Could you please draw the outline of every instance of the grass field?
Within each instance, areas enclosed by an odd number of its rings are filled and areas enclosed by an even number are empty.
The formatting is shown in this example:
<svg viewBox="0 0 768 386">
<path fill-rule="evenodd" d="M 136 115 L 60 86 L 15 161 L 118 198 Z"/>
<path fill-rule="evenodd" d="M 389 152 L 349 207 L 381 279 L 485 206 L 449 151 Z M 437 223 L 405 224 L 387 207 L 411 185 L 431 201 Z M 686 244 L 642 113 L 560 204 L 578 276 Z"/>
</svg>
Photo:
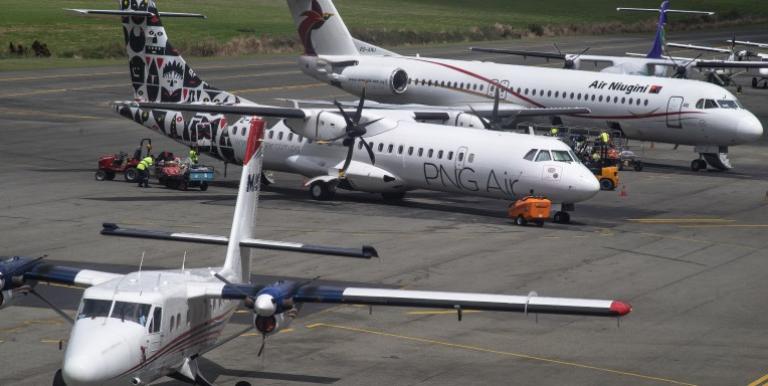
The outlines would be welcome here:
<svg viewBox="0 0 768 386">
<path fill-rule="evenodd" d="M 336 6 L 353 33 L 363 36 L 388 36 L 384 44 L 391 45 L 398 41 L 398 34 L 423 34 L 425 38 L 418 41 L 445 40 L 461 40 L 464 32 L 499 24 L 525 30 L 531 25 L 556 26 L 576 24 L 583 25 L 615 22 L 634 23 L 656 19 L 654 14 L 616 13 L 616 5 L 656 8 L 660 0 L 583 0 L 578 2 L 563 0 L 524 1 L 520 0 L 335 0 Z M 66 8 L 87 8 L 106 9 L 117 7 L 117 1 L 97 0 L 44 0 L 20 1 L 0 0 L 0 58 L 9 58 L 8 43 L 12 42 L 30 46 L 34 39 L 46 43 L 55 57 L 99 58 L 120 56 L 122 52 L 122 33 L 116 17 L 95 18 L 76 16 L 61 9 Z M 241 38 L 268 36 L 279 39 L 293 39 L 296 33 L 284 0 L 161 0 L 157 2 L 161 11 L 194 12 L 207 14 L 208 20 L 164 20 L 172 40 L 180 48 L 196 48 L 202 44 L 215 45 Z M 713 10 L 726 17 L 748 16 L 768 18 L 768 0 L 674 0 L 674 8 Z M 673 15 L 671 22 L 672 28 L 678 15 Z M 55 64 L 66 63 L 64 59 Z"/>
</svg>

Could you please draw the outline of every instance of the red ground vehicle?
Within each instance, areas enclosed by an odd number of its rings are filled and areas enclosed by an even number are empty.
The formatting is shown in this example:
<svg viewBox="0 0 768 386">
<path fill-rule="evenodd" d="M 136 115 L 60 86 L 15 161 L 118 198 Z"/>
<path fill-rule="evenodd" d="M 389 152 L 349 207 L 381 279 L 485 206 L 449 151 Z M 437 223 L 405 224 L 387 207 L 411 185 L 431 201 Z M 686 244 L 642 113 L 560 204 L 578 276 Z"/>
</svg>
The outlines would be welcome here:
<svg viewBox="0 0 768 386">
<path fill-rule="evenodd" d="M 214 180 L 214 168 L 200 165 L 191 165 L 175 161 L 167 161 L 169 162 L 158 163 L 156 167 L 156 175 L 160 184 L 164 185 L 169 188 L 175 189 L 186 190 L 190 187 L 199 187 L 201 191 L 206 191 L 210 181 Z"/>
<path fill-rule="evenodd" d="M 509 205 L 508 212 L 508 216 L 514 220 L 516 225 L 525 225 L 529 222 L 533 222 L 539 227 L 543 226 L 544 221 L 550 217 L 551 201 L 543 197 L 537 196 L 527 196 Z"/>
<path fill-rule="evenodd" d="M 109 180 L 113 180 L 117 173 L 123 173 L 124 177 L 127 182 L 136 182 L 138 175 L 136 168 L 142 157 L 141 149 L 145 147 L 146 151 L 145 157 L 151 150 L 151 139 L 145 138 L 141 140 L 139 148 L 135 151 L 133 156 L 129 158 L 127 153 L 123 152 L 116 154 L 112 154 L 100 156 L 98 162 L 98 169 L 95 173 L 95 179 L 98 181 Z"/>
</svg>

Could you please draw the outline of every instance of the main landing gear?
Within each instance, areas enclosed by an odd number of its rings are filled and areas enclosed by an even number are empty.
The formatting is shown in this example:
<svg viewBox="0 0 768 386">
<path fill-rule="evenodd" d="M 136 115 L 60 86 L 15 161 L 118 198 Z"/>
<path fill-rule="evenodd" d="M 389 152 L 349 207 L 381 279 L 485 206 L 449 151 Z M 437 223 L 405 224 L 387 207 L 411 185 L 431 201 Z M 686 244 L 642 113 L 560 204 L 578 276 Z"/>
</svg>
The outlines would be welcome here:
<svg viewBox="0 0 768 386">
<path fill-rule="evenodd" d="M 563 211 L 559 211 L 555 213 L 553 217 L 553 221 L 556 223 L 566 224 L 570 223 L 570 216 L 568 212 Z"/>
<path fill-rule="evenodd" d="M 336 189 L 336 184 L 332 182 L 327 182 L 319 180 L 312 182 L 309 188 L 309 192 L 311 197 L 315 200 L 324 201 L 330 200 L 334 197 Z"/>
<path fill-rule="evenodd" d="M 766 78 L 758 79 L 757 77 L 753 77 L 752 80 L 752 88 L 758 88 L 761 81 L 763 81 L 762 88 L 764 89 L 768 88 L 768 79 Z"/>
<path fill-rule="evenodd" d="M 708 166 L 721 171 L 732 169 L 732 166 L 728 157 L 728 146 L 696 146 L 693 150 L 699 154 L 699 158 L 692 161 L 691 164 L 691 170 L 696 171 L 707 169 Z"/>
</svg>

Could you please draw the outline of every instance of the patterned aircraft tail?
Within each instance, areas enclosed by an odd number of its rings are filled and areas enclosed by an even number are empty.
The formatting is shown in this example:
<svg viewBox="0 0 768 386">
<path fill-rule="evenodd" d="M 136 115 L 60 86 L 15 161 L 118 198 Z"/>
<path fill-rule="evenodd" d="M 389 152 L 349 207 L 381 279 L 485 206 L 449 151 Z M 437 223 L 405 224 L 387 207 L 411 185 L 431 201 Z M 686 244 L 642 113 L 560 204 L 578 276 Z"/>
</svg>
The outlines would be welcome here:
<svg viewBox="0 0 768 386">
<path fill-rule="evenodd" d="M 347 28 L 331 0 L 287 0 L 288 5 L 305 51 L 304 55 L 314 56 L 319 55 L 358 55 L 358 49 Z"/>
</svg>

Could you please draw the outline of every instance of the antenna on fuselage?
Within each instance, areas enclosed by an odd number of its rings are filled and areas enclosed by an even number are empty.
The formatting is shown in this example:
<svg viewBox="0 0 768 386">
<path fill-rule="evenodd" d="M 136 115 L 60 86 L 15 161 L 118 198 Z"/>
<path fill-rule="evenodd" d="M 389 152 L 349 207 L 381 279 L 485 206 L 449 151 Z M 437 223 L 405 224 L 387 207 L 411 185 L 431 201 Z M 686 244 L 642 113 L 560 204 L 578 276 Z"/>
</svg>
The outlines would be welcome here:
<svg viewBox="0 0 768 386">
<path fill-rule="evenodd" d="M 183 257 L 181 268 L 181 272 L 183 273 L 185 268 L 185 263 L 187 255 L 187 251 L 185 250 Z"/>
<path fill-rule="evenodd" d="M 138 271 L 137 276 L 138 280 L 140 281 L 141 276 L 141 272 L 145 255 L 145 251 L 143 251 L 141 257 Z"/>
</svg>

